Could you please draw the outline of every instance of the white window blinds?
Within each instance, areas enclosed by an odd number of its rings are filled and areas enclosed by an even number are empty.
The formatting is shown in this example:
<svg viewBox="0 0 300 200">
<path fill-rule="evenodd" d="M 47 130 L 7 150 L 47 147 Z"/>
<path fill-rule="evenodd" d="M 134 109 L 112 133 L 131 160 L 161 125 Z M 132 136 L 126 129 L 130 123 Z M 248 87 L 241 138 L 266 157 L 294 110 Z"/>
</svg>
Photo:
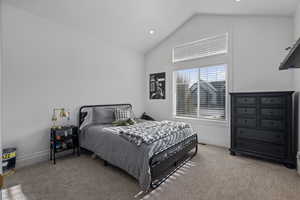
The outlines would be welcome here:
<svg viewBox="0 0 300 200">
<path fill-rule="evenodd" d="M 193 59 L 201 58 L 209 56 L 218 55 L 223 54 L 228 52 L 228 33 L 212 37 L 206 38 L 196 41 L 184 44 L 173 48 L 173 63 L 190 60 Z"/>
<path fill-rule="evenodd" d="M 196 118 L 197 116 L 197 108 L 198 106 L 197 99 L 198 91 L 197 93 L 198 73 L 198 69 L 188 69 L 190 70 L 185 70 L 177 71 L 176 74 L 176 97 L 177 95 L 176 102 L 176 112 L 177 116 L 189 117 Z"/>
<path fill-rule="evenodd" d="M 198 68 L 184 70 L 180 70 L 175 72 L 176 90 L 176 116 L 183 117 L 199 118 L 216 119 L 225 119 L 226 83 L 226 74 L 225 76 L 226 68 L 225 64 L 218 66 L 214 66 Z"/>
</svg>

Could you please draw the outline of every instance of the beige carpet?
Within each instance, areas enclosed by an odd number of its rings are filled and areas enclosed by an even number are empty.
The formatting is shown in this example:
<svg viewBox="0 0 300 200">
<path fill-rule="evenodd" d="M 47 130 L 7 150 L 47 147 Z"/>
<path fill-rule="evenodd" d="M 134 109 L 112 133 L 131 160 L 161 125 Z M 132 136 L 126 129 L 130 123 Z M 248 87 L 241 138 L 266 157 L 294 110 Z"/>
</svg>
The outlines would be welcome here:
<svg viewBox="0 0 300 200">
<path fill-rule="evenodd" d="M 27 200 L 27 199 L 23 192 L 22 193 L 22 189 L 21 185 L 17 185 L 13 186 L 9 188 L 3 189 L 2 192 L 2 200 Z"/>
<path fill-rule="evenodd" d="M 56 165 L 47 162 L 18 170 L 17 173 L 6 179 L 6 186 L 10 186 L 18 184 L 22 185 L 23 191 L 29 200 L 120 200 L 138 199 L 177 200 L 295 200 L 300 199 L 300 179 L 295 170 L 288 169 L 283 166 L 266 162 L 238 156 L 234 157 L 229 155 L 228 150 L 216 147 L 199 145 L 199 154 L 192 161 L 160 187 L 148 195 L 135 198 L 134 197 L 140 190 L 136 181 L 128 175 L 122 171 L 113 167 L 103 167 L 103 161 L 98 159 L 94 160 L 88 155 L 82 155 L 80 158 L 76 157 L 66 157 L 58 160 Z"/>
</svg>

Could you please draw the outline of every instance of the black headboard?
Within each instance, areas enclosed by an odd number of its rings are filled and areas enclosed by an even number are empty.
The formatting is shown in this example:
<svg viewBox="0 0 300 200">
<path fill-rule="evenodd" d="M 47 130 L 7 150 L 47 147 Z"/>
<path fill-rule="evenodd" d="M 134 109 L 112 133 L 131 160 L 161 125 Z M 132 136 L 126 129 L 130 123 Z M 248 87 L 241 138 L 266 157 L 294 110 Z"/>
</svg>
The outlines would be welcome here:
<svg viewBox="0 0 300 200">
<path fill-rule="evenodd" d="M 86 108 L 104 107 L 110 107 L 114 108 L 121 107 L 128 107 L 132 108 L 132 105 L 128 103 L 129 104 L 125 103 L 127 104 L 112 104 L 96 105 L 85 105 L 80 107 L 79 112 L 79 121 L 78 125 L 80 125 L 77 127 L 80 127 L 88 113 L 83 111 Z"/>
</svg>

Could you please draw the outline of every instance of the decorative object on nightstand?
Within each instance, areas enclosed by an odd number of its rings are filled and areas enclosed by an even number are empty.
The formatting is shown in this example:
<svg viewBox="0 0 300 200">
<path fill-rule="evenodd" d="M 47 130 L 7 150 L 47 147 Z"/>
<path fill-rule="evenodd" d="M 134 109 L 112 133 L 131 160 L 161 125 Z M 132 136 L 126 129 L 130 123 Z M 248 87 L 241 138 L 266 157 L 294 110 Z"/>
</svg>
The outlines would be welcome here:
<svg viewBox="0 0 300 200">
<path fill-rule="evenodd" d="M 62 125 L 60 125 L 55 124 L 59 121 L 61 121 L 65 119 L 70 120 L 70 112 L 68 111 L 64 108 L 54 108 L 53 111 L 52 120 L 53 124 L 52 128 L 58 128 Z"/>
<path fill-rule="evenodd" d="M 53 160 L 53 163 L 56 164 L 56 154 L 62 152 L 69 150 L 73 150 L 73 154 L 75 155 L 76 150 L 77 152 L 77 156 L 80 156 L 79 136 L 78 132 L 78 127 L 74 126 L 62 126 L 58 127 L 52 127 L 51 129 L 50 142 L 50 160 Z"/>
</svg>

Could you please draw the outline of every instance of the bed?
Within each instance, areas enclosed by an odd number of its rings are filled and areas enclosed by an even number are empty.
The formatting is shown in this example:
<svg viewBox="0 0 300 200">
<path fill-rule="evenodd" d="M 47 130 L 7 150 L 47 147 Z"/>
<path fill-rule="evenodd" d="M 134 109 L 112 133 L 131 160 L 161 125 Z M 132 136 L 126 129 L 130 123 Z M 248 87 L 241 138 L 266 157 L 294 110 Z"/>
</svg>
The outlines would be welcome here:
<svg viewBox="0 0 300 200">
<path fill-rule="evenodd" d="M 143 191 L 148 191 L 157 187 L 162 183 L 179 168 L 186 162 L 191 159 L 197 154 L 198 146 L 197 134 L 194 133 L 191 128 L 187 128 L 175 129 L 168 135 L 153 139 L 149 143 L 145 142 L 135 143 L 123 134 L 127 129 L 132 131 L 133 127 L 137 130 L 138 128 L 147 126 L 149 130 L 152 129 L 159 130 L 162 123 L 168 124 L 172 122 L 159 122 L 142 120 L 136 119 L 137 124 L 123 127 L 116 127 L 111 124 L 111 114 L 107 114 L 107 111 L 112 111 L 118 108 L 128 108 L 132 110 L 131 104 L 114 104 L 112 105 L 90 105 L 82 106 L 79 111 L 80 143 L 80 147 L 94 153 L 106 162 L 122 169 L 138 180 L 139 184 Z M 100 121 L 99 119 L 100 112 Z"/>
</svg>

